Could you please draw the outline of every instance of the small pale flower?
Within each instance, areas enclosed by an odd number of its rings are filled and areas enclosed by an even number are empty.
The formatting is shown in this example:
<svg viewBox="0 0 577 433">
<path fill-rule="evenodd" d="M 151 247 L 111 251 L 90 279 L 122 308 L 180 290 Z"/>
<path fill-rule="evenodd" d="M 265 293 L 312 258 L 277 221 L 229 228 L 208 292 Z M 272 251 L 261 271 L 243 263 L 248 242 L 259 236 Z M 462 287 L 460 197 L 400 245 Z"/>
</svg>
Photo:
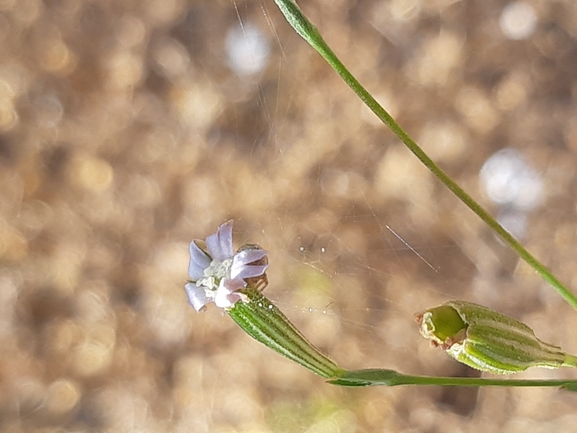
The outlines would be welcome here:
<svg viewBox="0 0 577 433">
<path fill-rule="evenodd" d="M 247 296 L 241 292 L 249 283 L 254 284 L 262 290 L 266 284 L 266 271 L 268 267 L 267 252 L 256 245 L 246 245 L 234 253 L 232 239 L 233 220 L 230 220 L 219 227 L 216 233 L 209 236 L 204 243 L 198 240 L 193 240 L 190 245 L 190 252 L 189 275 L 191 279 L 185 286 L 189 302 L 197 311 L 203 310 L 209 302 L 214 302 L 217 307 L 228 309 L 240 300 L 245 301 Z"/>
</svg>

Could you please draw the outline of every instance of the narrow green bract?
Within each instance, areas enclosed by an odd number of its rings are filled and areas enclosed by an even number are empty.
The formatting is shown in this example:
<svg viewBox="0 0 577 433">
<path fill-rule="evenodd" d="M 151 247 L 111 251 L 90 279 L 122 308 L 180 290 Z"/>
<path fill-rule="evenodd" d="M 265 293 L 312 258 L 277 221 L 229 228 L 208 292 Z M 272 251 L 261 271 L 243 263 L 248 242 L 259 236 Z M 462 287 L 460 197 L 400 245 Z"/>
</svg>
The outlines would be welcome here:
<svg viewBox="0 0 577 433">
<path fill-rule="evenodd" d="M 253 288 L 247 288 L 243 293 L 248 297 L 247 301 L 237 303 L 227 311 L 231 318 L 246 332 L 255 339 L 284 356 L 298 363 L 324 378 L 333 378 L 339 376 L 341 369 L 336 364 L 317 349 L 301 334 L 279 309 L 257 290 Z"/>
</svg>

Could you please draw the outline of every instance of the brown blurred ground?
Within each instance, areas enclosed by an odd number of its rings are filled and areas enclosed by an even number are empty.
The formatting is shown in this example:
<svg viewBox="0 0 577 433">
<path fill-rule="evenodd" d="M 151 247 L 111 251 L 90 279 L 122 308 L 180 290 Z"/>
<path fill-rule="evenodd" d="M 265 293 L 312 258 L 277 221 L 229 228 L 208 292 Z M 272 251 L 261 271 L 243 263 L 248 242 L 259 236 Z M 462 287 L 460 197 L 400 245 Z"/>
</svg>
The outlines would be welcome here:
<svg viewBox="0 0 577 433">
<path fill-rule="evenodd" d="M 431 348 L 418 335 L 411 314 L 453 297 L 481 302 L 529 322 L 542 338 L 577 352 L 577 315 L 464 208 L 381 126 L 316 54 L 288 27 L 270 0 L 242 1 L 147 0 L 143 1 L 0 0 L 0 432 L 112 431 L 117 432 L 567 432 L 577 424 L 577 396 L 555 390 L 338 389 L 249 339 L 216 308 L 198 315 L 187 304 L 184 291 L 190 239 L 207 237 L 223 220 L 236 219 L 236 243 L 257 242 L 271 252 L 268 293 L 313 341 L 345 367 L 388 367 L 415 374 L 474 375 Z M 529 214 L 525 244 L 575 290 L 577 283 L 575 257 L 577 234 L 575 169 L 577 161 L 577 7 L 573 1 L 532 1 L 539 21 L 535 34 L 523 41 L 506 40 L 497 23 L 506 1 L 325 1 L 301 2 L 331 45 L 360 79 L 449 173 L 492 211 L 496 210 L 478 187 L 478 173 L 485 159 L 505 145 L 518 149 L 543 178 L 547 194 L 543 205 Z M 236 77 L 226 65 L 225 34 L 240 20 L 264 31 L 272 47 L 266 71 L 251 77 Z M 531 371 L 522 377 L 577 377 L 570 371 Z M 397 239 L 385 226 L 400 234 L 435 270 Z"/>
</svg>

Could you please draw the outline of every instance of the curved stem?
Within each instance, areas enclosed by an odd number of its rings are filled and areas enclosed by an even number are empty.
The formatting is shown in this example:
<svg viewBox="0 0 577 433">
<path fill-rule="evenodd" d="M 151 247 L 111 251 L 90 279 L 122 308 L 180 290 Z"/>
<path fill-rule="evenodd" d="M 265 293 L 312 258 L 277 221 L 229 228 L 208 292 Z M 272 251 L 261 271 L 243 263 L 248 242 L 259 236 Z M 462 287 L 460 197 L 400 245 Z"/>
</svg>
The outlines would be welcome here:
<svg viewBox="0 0 577 433">
<path fill-rule="evenodd" d="M 289 23 L 330 65 L 342 78 L 369 108 L 373 111 L 384 124 L 391 129 L 408 148 L 433 174 L 494 231 L 526 262 L 534 269 L 572 306 L 577 310 L 577 297 L 538 260 L 531 254 L 480 205 L 441 169 L 403 129 L 358 81 L 349 71 L 326 43 L 316 28 L 304 15 L 294 0 L 274 0 Z"/>
</svg>

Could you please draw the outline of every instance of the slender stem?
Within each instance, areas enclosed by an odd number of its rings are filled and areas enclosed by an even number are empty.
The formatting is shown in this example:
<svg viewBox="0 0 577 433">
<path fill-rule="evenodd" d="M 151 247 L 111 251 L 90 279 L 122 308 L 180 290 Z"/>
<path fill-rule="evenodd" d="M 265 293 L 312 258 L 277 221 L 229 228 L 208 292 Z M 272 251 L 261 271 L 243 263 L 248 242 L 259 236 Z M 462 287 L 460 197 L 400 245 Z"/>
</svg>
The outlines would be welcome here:
<svg viewBox="0 0 577 433">
<path fill-rule="evenodd" d="M 577 297 L 538 260 L 531 254 L 480 205 L 441 169 L 403 129 L 358 81 L 349 71 L 326 43 L 316 28 L 304 15 L 294 0 L 274 0 L 291 26 L 323 57 L 361 99 L 378 117 L 384 124 L 390 128 L 419 160 L 448 188 L 492 229 L 524 260 L 534 269 L 572 306 L 577 310 Z"/>
<path fill-rule="evenodd" d="M 448 377 L 437 377 L 404 375 L 393 370 L 377 369 L 368 369 L 366 370 L 358 370 L 346 371 L 340 374 L 338 378 L 329 380 L 329 383 L 342 386 L 351 386 L 355 387 L 366 386 L 388 386 L 411 385 L 459 386 L 473 386 L 514 387 L 561 387 L 573 391 L 577 389 L 577 380 L 542 380 L 520 379 L 490 379 L 486 378 Z"/>
</svg>

